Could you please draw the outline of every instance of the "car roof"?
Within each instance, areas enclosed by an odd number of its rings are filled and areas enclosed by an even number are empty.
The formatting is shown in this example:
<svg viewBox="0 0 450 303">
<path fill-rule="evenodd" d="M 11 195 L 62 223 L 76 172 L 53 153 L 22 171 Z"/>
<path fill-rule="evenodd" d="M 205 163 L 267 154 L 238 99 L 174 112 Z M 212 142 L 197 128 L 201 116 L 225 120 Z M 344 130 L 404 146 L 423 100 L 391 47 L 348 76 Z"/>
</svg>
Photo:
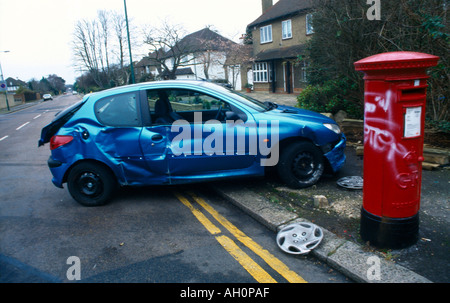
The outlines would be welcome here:
<svg viewBox="0 0 450 303">
<path fill-rule="evenodd" d="M 220 85 L 206 81 L 196 80 L 166 80 L 164 81 L 160 81 L 146 82 L 135 84 L 128 85 L 117 87 L 94 93 L 88 95 L 97 98 L 101 98 L 113 94 L 124 93 L 143 89 L 172 88 L 194 88 L 200 86 L 207 89 L 216 91 L 225 92 L 228 90 Z"/>
</svg>

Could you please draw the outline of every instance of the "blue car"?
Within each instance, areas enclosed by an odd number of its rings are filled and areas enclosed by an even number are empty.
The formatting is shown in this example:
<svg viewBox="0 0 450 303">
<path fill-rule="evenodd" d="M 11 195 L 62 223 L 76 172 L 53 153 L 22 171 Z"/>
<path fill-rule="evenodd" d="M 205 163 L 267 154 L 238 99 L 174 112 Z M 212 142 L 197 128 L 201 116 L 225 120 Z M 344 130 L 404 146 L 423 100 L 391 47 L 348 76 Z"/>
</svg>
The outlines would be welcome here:
<svg viewBox="0 0 450 303">
<path fill-rule="evenodd" d="M 139 186 L 189 183 L 248 176 L 262 176 L 268 171 L 267 167 L 275 166 L 282 180 L 291 188 L 303 188 L 315 184 L 326 170 L 336 172 L 344 165 L 346 138 L 334 121 L 322 115 L 297 108 L 279 105 L 269 102 L 261 102 L 215 84 L 204 81 L 162 81 L 125 86 L 87 95 L 79 102 L 59 113 L 51 123 L 42 129 L 39 146 L 50 143 L 51 156 L 47 162 L 53 176 L 53 185 L 62 188 L 65 182 L 74 200 L 85 206 L 99 206 L 108 202 L 117 188 L 121 186 Z"/>
</svg>

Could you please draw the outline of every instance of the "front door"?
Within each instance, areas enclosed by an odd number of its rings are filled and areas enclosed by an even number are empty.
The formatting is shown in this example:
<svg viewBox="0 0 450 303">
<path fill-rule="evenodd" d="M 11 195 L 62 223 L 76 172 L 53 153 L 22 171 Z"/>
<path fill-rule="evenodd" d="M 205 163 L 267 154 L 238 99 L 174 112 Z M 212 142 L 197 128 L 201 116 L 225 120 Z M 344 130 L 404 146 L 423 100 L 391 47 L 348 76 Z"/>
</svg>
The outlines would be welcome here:
<svg viewBox="0 0 450 303">
<path fill-rule="evenodd" d="M 293 66 L 290 61 L 286 61 L 284 65 L 284 74 L 285 86 L 284 84 L 285 91 L 286 93 L 291 94 L 293 91 L 293 74 L 292 70 Z"/>
</svg>

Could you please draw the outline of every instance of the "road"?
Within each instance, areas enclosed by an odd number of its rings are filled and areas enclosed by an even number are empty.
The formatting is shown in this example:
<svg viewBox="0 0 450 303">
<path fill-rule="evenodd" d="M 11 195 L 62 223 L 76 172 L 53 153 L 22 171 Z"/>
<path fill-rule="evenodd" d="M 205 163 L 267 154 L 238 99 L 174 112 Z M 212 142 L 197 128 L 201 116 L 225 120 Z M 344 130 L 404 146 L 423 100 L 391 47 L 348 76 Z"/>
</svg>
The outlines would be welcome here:
<svg viewBox="0 0 450 303">
<path fill-rule="evenodd" d="M 293 256 L 282 252 L 277 246 L 275 240 L 276 235 L 238 209 L 221 199 L 208 189 L 207 184 L 165 187 L 125 188 L 119 191 L 113 202 L 103 207 L 89 208 L 77 204 L 70 196 L 67 190 L 56 188 L 51 182 L 51 174 L 47 166 L 47 160 L 50 154 L 48 145 L 38 148 L 38 141 L 42 127 L 49 123 L 57 112 L 79 100 L 78 96 L 67 95 L 12 113 L 0 116 L 0 282 L 145 282 L 168 283 L 270 283 L 303 282 L 332 283 L 350 282 L 344 276 L 309 256 Z"/>
</svg>

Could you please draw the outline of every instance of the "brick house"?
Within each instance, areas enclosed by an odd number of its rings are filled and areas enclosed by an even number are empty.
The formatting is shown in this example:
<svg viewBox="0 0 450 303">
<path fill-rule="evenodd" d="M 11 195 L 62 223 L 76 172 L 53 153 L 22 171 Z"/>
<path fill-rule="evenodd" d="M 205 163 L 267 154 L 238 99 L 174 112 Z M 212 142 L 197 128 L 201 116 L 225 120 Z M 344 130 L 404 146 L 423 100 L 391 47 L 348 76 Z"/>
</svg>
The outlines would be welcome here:
<svg viewBox="0 0 450 303">
<path fill-rule="evenodd" d="M 306 62 L 298 60 L 298 57 L 305 48 L 305 44 L 313 32 L 311 21 L 312 17 L 312 5 L 310 0 L 279 0 L 274 6 L 272 0 L 262 0 L 263 14 L 247 26 L 247 32 L 251 32 L 253 41 L 253 56 L 254 60 L 253 69 L 253 83 L 255 91 L 264 91 L 276 93 L 299 93 L 306 85 Z"/>
</svg>

